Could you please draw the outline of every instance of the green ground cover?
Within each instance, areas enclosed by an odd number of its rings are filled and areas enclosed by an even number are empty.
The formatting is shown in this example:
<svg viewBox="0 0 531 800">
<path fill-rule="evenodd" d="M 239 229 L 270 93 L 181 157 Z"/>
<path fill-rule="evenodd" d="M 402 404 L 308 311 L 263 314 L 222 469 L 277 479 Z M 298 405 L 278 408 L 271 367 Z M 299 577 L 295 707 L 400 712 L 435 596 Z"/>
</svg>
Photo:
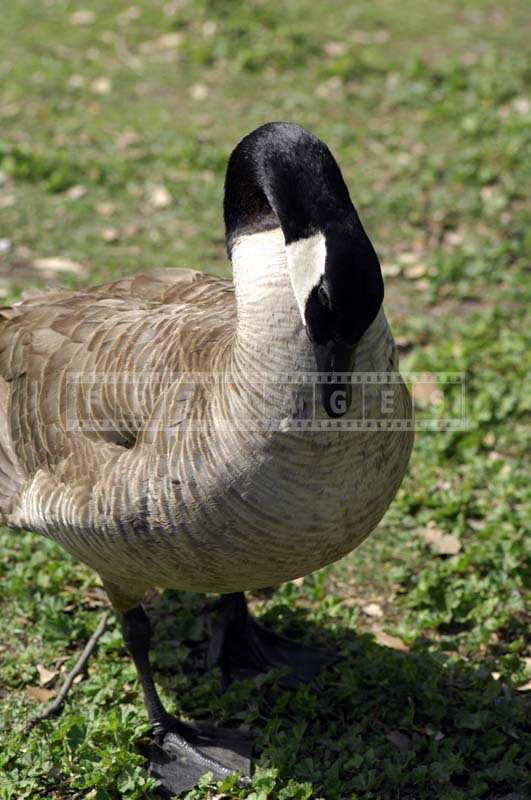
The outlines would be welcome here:
<svg viewBox="0 0 531 800">
<path fill-rule="evenodd" d="M 277 688 L 274 677 L 235 684 L 223 695 L 218 674 L 202 672 L 202 596 L 168 592 L 151 598 L 157 679 L 170 709 L 185 716 L 250 726 L 257 735 L 255 779 L 249 791 L 230 785 L 197 788 L 187 798 L 245 798 L 249 800 L 472 800 L 521 800 L 529 796 L 529 612 L 524 589 L 529 585 L 528 386 L 530 340 L 528 256 L 531 242 L 528 211 L 530 115 L 529 10 L 525 0 L 399 3 L 383 0 L 322 4 L 304 0 L 247 3 L 239 0 L 148 0 L 124 1 L 13 0 L 3 5 L 0 38 L 0 291 L 10 301 L 24 288 L 58 282 L 73 286 L 100 281 L 150 266 L 191 266 L 227 276 L 221 215 L 223 173 L 228 153 L 242 135 L 268 119 L 289 119 L 306 125 L 328 142 L 342 166 L 354 200 L 384 263 L 388 289 L 387 309 L 401 348 L 403 368 L 429 373 L 466 372 L 468 429 L 418 435 L 409 474 L 378 532 L 349 558 L 301 581 L 252 598 L 255 613 L 273 628 L 312 642 L 341 648 L 345 660 L 293 694 Z M 83 680 L 72 690 L 63 714 L 25 735 L 24 722 L 39 706 L 34 689 L 54 691 L 98 623 L 104 602 L 95 576 L 45 540 L 29 533 L 0 531 L 0 606 L 0 800 L 84 798 L 96 800 L 155 798 L 139 748 L 148 730 L 134 672 L 113 617 Z"/>
</svg>

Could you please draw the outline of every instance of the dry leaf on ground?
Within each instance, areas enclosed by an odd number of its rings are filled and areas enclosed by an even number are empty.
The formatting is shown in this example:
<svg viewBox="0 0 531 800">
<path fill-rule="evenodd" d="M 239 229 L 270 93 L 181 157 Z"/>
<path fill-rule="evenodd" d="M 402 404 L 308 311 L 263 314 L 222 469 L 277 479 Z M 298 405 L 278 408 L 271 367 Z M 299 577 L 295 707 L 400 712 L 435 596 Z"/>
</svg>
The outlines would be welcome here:
<svg viewBox="0 0 531 800">
<path fill-rule="evenodd" d="M 434 739 L 438 742 L 445 738 L 444 734 L 440 731 L 435 729 L 430 726 L 426 726 L 425 731 L 426 735 L 427 735 Z"/>
<path fill-rule="evenodd" d="M 439 407 L 444 400 L 444 396 L 439 386 L 436 376 L 431 373 L 425 373 L 417 380 L 413 383 L 413 396 L 415 405 L 423 408 L 427 408 L 431 406 Z"/>
<path fill-rule="evenodd" d="M 112 88 L 112 82 L 108 77 L 102 76 L 95 79 L 91 84 L 91 90 L 95 93 L 100 95 L 104 95 L 109 94 Z"/>
<path fill-rule="evenodd" d="M 48 670 L 43 664 L 37 664 L 37 669 L 39 676 L 39 683 L 41 687 L 45 686 L 53 681 L 57 677 L 58 673 L 56 670 Z"/>
<path fill-rule="evenodd" d="M 92 10 L 86 9 L 81 9 L 76 11 L 71 14 L 70 19 L 71 24 L 78 25 L 87 25 L 92 24 L 95 20 L 95 14 Z"/>
<path fill-rule="evenodd" d="M 363 607 L 364 613 L 372 617 L 378 617 L 378 618 L 383 616 L 383 611 L 381 607 L 378 603 L 369 603 Z"/>
<path fill-rule="evenodd" d="M 59 257 L 47 257 L 34 259 L 31 264 L 33 268 L 50 274 L 64 272 L 70 272 L 80 276 L 86 275 L 87 271 L 86 267 L 79 263 L 67 258 Z"/>
<path fill-rule="evenodd" d="M 95 586 L 87 590 L 81 598 L 80 602 L 84 607 L 93 608 L 105 608 L 109 606 L 108 596 L 103 588 Z"/>
<path fill-rule="evenodd" d="M 391 263 L 385 264 L 385 262 L 382 266 L 382 273 L 384 277 L 391 278 L 397 277 L 401 272 L 401 268 L 398 264 Z"/>
<path fill-rule="evenodd" d="M 409 265 L 418 264 L 419 256 L 418 252 L 412 251 L 409 251 L 398 254 L 398 259 L 400 263 L 405 265 Z"/>
<path fill-rule="evenodd" d="M 102 232 L 102 238 L 105 242 L 109 243 L 113 243 L 119 240 L 119 233 L 117 229 L 109 227 L 110 228 L 105 228 Z"/>
<path fill-rule="evenodd" d="M 423 265 L 419 264 L 415 264 L 406 268 L 404 272 L 405 277 L 411 280 L 416 280 L 422 277 L 426 274 L 426 269 Z"/>
<path fill-rule="evenodd" d="M 204 84 L 194 84 L 190 89 L 190 94 L 193 99 L 199 101 L 205 100 L 207 97 L 209 92 L 208 87 Z"/>
<path fill-rule="evenodd" d="M 155 186 L 150 189 L 147 195 L 147 199 L 150 206 L 156 209 L 163 209 L 169 207 L 172 203 L 172 197 L 167 188 L 163 184 L 158 186 Z"/>
<path fill-rule="evenodd" d="M 421 533 L 426 542 L 434 552 L 443 555 L 454 555 L 460 552 L 462 546 L 458 537 L 452 534 L 446 534 L 433 525 L 429 525 L 426 529 L 422 530 Z"/>
<path fill-rule="evenodd" d="M 383 646 L 388 647 L 403 652 L 409 652 L 409 647 L 398 637 L 388 634 L 381 630 L 377 629 L 373 631 L 377 643 Z"/>
<path fill-rule="evenodd" d="M 84 196 L 88 192 L 85 186 L 77 184 L 68 189 L 65 193 L 65 197 L 72 200 L 77 200 Z"/>
<path fill-rule="evenodd" d="M 56 694 L 55 690 L 50 690 L 45 688 L 33 686 L 27 686 L 26 689 L 26 693 L 29 697 L 42 703 L 46 703 L 50 701 Z"/>
<path fill-rule="evenodd" d="M 326 55 L 333 57 L 340 57 L 345 55 L 348 51 L 348 46 L 346 42 L 331 41 L 326 44 L 324 48 Z"/>
<path fill-rule="evenodd" d="M 140 46 L 140 52 L 147 54 L 154 54 L 161 50 L 172 50 L 179 47 L 183 40 L 183 34 L 178 32 L 173 32 L 171 33 L 164 34 L 157 38 L 158 39 L 143 42 Z"/>
</svg>

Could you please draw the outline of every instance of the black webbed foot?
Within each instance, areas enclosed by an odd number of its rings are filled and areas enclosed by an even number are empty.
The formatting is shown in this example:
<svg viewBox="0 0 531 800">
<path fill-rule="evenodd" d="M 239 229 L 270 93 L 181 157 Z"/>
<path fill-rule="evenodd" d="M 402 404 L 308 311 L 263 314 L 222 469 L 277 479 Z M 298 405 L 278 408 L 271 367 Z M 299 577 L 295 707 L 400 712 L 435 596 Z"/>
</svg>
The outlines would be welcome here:
<svg viewBox="0 0 531 800">
<path fill-rule="evenodd" d="M 134 660 L 143 689 L 146 705 L 157 743 L 149 746 L 146 753 L 150 763 L 149 772 L 160 780 L 162 792 L 168 797 L 174 796 L 194 787 L 203 774 L 211 772 L 218 781 L 239 770 L 245 776 L 243 780 L 248 781 L 250 775 L 252 742 L 249 738 L 238 732 L 209 726 L 184 723 L 167 713 L 156 690 L 148 655 L 150 640 L 150 622 L 142 607 L 138 606 L 125 612 L 122 618 L 124 640 Z"/>
<path fill-rule="evenodd" d="M 212 635 L 207 654 L 207 666 L 220 665 L 226 686 L 234 674 L 243 677 L 248 677 L 277 668 L 287 667 L 290 671 L 279 679 L 280 685 L 286 688 L 295 688 L 302 683 L 308 683 L 325 667 L 337 662 L 340 656 L 296 643 L 263 627 L 252 618 L 248 611 L 244 595 L 240 594 L 224 595 L 217 604 L 212 625 Z"/>
<path fill-rule="evenodd" d="M 149 759 L 149 773 L 160 781 L 162 791 L 168 798 L 179 794 L 194 787 L 202 776 L 208 772 L 212 773 L 215 780 L 220 780 L 236 772 L 242 772 L 242 784 L 248 783 L 251 769 L 251 760 L 252 740 L 239 732 L 207 725 L 184 723 L 168 715 L 163 722 L 157 722 L 154 727 L 154 734 L 159 743 L 148 746 L 146 755 Z"/>
</svg>

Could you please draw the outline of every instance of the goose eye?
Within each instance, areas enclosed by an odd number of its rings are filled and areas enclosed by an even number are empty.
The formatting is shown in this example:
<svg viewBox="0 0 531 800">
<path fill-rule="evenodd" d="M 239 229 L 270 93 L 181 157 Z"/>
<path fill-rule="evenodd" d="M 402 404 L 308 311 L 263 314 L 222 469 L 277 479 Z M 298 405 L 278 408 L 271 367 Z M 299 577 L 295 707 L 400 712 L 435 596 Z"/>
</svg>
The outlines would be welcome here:
<svg viewBox="0 0 531 800">
<path fill-rule="evenodd" d="M 331 310 L 331 305 L 329 296 L 325 286 L 321 283 L 318 287 L 318 296 L 319 300 L 323 306 L 329 310 Z"/>
</svg>

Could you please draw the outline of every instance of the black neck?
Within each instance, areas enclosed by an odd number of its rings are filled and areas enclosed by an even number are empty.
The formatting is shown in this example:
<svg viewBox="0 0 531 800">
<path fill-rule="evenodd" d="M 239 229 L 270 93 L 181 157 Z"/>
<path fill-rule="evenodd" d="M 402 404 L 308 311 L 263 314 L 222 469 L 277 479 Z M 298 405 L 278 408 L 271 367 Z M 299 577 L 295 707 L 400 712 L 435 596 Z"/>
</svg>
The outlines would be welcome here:
<svg viewBox="0 0 531 800">
<path fill-rule="evenodd" d="M 327 252 L 325 278 L 333 311 L 353 324 L 352 336 L 358 336 L 373 320 L 383 300 L 383 283 L 378 258 L 354 208 L 338 165 L 326 145 L 311 133 L 296 124 L 277 122 L 264 125 L 245 137 L 232 152 L 228 164 L 225 183 L 224 211 L 227 249 L 230 258 L 235 239 L 240 236 L 263 231 L 280 226 L 287 244 L 320 232 L 325 236 Z"/>
<path fill-rule="evenodd" d="M 267 124 L 257 129 L 243 139 L 231 154 L 226 172 L 224 210 L 227 247 L 230 255 L 234 239 L 243 234 L 258 232 L 281 225 L 287 244 L 311 235 L 319 230 L 324 232 L 330 223 L 336 225 L 342 220 L 358 219 L 336 161 L 326 145 L 311 133 L 297 125 L 279 122 Z"/>
</svg>

